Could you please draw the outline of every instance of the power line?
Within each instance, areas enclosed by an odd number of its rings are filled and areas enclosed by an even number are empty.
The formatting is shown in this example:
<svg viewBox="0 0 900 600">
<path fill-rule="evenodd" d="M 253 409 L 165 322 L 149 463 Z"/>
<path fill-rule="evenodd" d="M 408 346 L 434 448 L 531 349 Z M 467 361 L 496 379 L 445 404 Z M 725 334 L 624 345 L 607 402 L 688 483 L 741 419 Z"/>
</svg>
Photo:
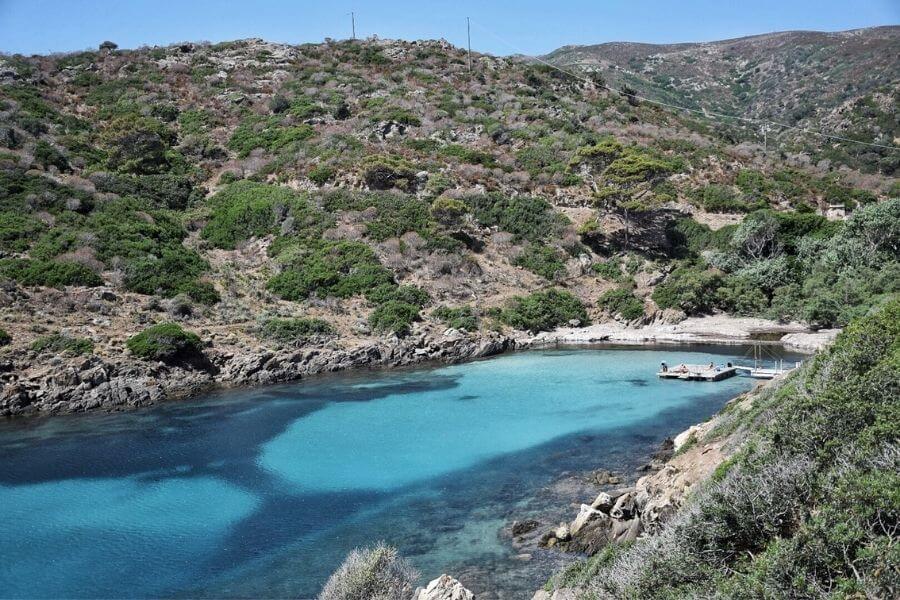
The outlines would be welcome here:
<svg viewBox="0 0 900 600">
<path fill-rule="evenodd" d="M 688 112 L 700 115 L 706 118 L 732 119 L 741 122 L 764 126 L 773 125 L 785 129 L 817 136 L 822 138 L 851 143 L 895 151 L 900 151 L 900 147 L 856 140 L 833 134 L 828 134 L 818 131 L 770 120 L 736 116 L 703 109 L 695 109 L 648 98 L 635 94 L 626 94 L 631 97 L 650 104 Z M 525 52 L 475 21 L 474 24 L 488 34 L 517 53 L 521 55 L 574 78 L 616 93 L 620 92 L 607 85 L 598 83 Z"/>
</svg>

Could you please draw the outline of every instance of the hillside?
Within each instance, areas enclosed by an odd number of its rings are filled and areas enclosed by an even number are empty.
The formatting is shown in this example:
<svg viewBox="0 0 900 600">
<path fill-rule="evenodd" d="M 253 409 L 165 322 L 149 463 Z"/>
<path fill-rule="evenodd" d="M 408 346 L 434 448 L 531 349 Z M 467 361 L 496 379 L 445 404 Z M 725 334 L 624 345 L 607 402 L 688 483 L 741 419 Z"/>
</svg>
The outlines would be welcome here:
<svg viewBox="0 0 900 600">
<path fill-rule="evenodd" d="M 629 86 L 642 96 L 695 109 L 705 109 L 736 116 L 759 118 L 876 143 L 896 145 L 900 134 L 897 108 L 900 101 L 897 85 L 900 77 L 900 27 L 891 26 L 832 33 L 801 31 L 775 33 L 715 42 L 660 45 L 617 42 L 586 46 L 564 46 L 543 58 L 554 64 L 603 73 L 612 87 Z M 894 152 L 836 146 L 817 151 L 818 157 L 895 175 L 899 163 Z M 815 141 L 789 131 L 770 135 L 773 147 L 792 148 Z"/>
<path fill-rule="evenodd" d="M 631 497 L 623 497 L 593 513 L 583 510 L 576 523 L 593 534 L 593 556 L 556 576 L 535 598 L 670 598 L 674 597 L 737 598 L 895 598 L 900 584 L 900 558 L 897 551 L 900 486 L 897 439 L 899 422 L 896 401 L 900 379 L 900 303 L 896 299 L 846 329 L 832 347 L 786 379 L 731 402 L 721 414 L 691 434 L 664 469 L 643 479 Z M 605 531 L 624 519 L 634 519 L 650 535 L 616 543 Z"/>
<path fill-rule="evenodd" d="M 503 349 L 510 336 L 592 321 L 667 322 L 713 312 L 799 320 L 817 327 L 841 326 L 898 288 L 899 189 L 892 177 L 814 161 L 806 147 L 775 154 L 741 138 L 739 131 L 657 108 L 550 69 L 515 59 L 477 55 L 470 75 L 464 52 L 441 41 L 374 40 L 293 46 L 246 40 L 213 45 L 192 43 L 125 51 L 108 42 L 98 51 L 52 56 L 4 56 L 0 68 L 0 294 L 3 385 L 0 412 L 65 411 L 158 400 L 208 384 L 277 381 L 367 363 L 398 364 L 431 358 L 458 359 Z M 854 212 L 846 224 L 817 214 L 834 203 Z"/>
</svg>

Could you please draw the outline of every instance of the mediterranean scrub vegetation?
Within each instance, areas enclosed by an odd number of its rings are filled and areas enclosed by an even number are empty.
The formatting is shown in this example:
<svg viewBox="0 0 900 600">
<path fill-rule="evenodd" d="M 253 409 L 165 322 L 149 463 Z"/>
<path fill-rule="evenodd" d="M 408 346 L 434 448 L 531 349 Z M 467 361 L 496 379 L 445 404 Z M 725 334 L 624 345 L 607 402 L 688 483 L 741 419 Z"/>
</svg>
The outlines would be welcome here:
<svg viewBox="0 0 900 600">
<path fill-rule="evenodd" d="M 469 74 L 464 51 L 440 42 L 362 41 L 292 46 L 251 40 L 46 56 L 2 56 L 3 69 L 14 73 L 0 89 L 0 283 L 9 323 L 47 313 L 67 328 L 86 311 L 102 312 L 112 331 L 131 330 L 139 313 L 191 302 L 196 308 L 183 317 L 234 353 L 244 333 L 287 346 L 334 335 L 334 345 L 365 335 L 397 335 L 444 326 L 472 332 L 483 324 L 535 332 L 594 317 L 636 323 L 666 308 L 671 318 L 714 312 L 802 320 L 816 327 L 843 326 L 898 290 L 896 161 L 886 152 L 850 154 L 783 131 L 766 152 L 755 132 L 738 123 L 713 127 L 701 116 L 665 110 L 597 86 L 621 75 L 611 68 L 584 81 L 510 57 L 477 56 Z M 897 98 L 893 90 L 875 84 L 869 89 L 845 87 L 820 101 L 841 112 L 851 135 L 889 140 L 900 133 L 887 110 Z M 334 334 L 310 322 L 254 323 L 252 315 L 317 315 L 334 327 Z M 888 81 L 892 69 L 867 48 L 866 54 L 841 59 L 870 65 Z M 23 329 L 10 344 L 26 348 L 39 334 Z M 806 97 L 772 99 L 768 107 L 806 105 Z M 829 205 L 852 211 L 847 221 L 821 215 Z M 637 80 L 614 84 L 645 96 Z"/>
<path fill-rule="evenodd" d="M 412 597 L 418 577 L 417 571 L 391 547 L 383 544 L 379 544 L 373 547 L 353 550 L 338 569 L 329 578 L 319 596 L 318 600 L 368 600 L 373 599 L 398 600 Z"/>
<path fill-rule="evenodd" d="M 738 432 L 733 438 L 744 440 L 736 455 L 721 465 L 708 482 L 692 493 L 677 514 L 656 534 L 624 546 L 614 546 L 569 569 L 554 580 L 555 585 L 583 587 L 596 597 L 641 598 L 706 597 L 728 598 L 851 597 L 884 598 L 896 596 L 900 559 L 897 550 L 900 510 L 900 451 L 896 436 L 900 423 L 896 400 L 900 391 L 900 298 L 881 303 L 871 314 L 855 319 L 829 348 L 781 383 L 756 395 L 750 411 L 733 411 L 710 437 Z"/>
<path fill-rule="evenodd" d="M 183 330 L 180 325 L 173 323 L 161 323 L 147 328 L 127 340 L 126 346 L 133 355 L 143 359 L 167 362 L 189 362 L 203 353 L 203 345 L 198 335 Z"/>
</svg>

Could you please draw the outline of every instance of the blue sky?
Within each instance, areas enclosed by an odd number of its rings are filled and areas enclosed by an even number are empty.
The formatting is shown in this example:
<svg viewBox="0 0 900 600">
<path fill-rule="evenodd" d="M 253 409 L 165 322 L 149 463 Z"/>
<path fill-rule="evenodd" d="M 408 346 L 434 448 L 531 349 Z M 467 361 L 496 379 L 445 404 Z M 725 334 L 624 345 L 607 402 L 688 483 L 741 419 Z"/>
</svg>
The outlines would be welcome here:
<svg viewBox="0 0 900 600">
<path fill-rule="evenodd" d="M 107 38 L 126 48 L 186 41 L 219 41 L 251 37 L 291 43 L 321 41 L 326 37 L 341 38 L 350 37 L 350 10 L 357 12 L 357 35 L 410 39 L 443 38 L 459 45 L 465 45 L 465 16 L 472 17 L 473 49 L 498 54 L 523 53 L 540 55 L 565 44 L 583 44 L 616 41 L 667 42 L 712 40 L 789 29 L 837 30 L 900 23 L 900 0 L 521 0 L 512 2 L 424 0 L 331 0 L 327 2 L 287 0 L 0 0 L 0 52 L 42 53 L 92 48 Z"/>
</svg>

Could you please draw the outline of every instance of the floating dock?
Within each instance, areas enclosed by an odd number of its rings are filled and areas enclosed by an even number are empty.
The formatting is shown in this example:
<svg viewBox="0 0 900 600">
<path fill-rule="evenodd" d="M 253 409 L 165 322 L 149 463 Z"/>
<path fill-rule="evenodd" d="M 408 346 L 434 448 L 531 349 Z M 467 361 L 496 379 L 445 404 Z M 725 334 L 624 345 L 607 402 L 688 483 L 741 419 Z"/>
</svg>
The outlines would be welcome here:
<svg viewBox="0 0 900 600">
<path fill-rule="evenodd" d="M 698 365 L 684 364 L 672 367 L 665 371 L 661 371 L 657 373 L 658 377 L 666 379 L 676 379 L 690 381 L 720 381 L 737 375 L 737 367 L 715 367 L 711 369 L 708 365 Z"/>
</svg>

